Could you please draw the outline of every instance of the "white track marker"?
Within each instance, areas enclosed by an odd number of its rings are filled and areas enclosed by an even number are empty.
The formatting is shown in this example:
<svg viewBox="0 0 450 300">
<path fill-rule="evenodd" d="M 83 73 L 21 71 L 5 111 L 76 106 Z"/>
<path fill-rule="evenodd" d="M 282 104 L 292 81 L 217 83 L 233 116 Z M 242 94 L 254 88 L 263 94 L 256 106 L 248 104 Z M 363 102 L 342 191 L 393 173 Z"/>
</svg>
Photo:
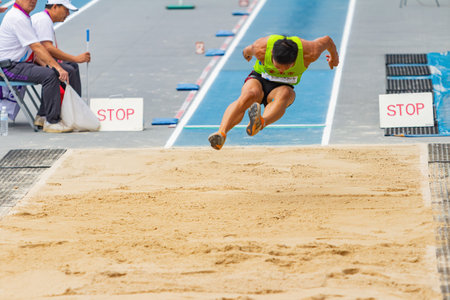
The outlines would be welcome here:
<svg viewBox="0 0 450 300">
<path fill-rule="evenodd" d="M 333 83 L 332 91 L 328 110 L 326 120 L 326 126 L 323 133 L 322 138 L 322 146 L 325 146 L 329 144 L 335 111 L 340 87 L 341 78 L 345 60 L 347 47 L 352 25 L 356 1 L 357 0 L 350 0 L 344 30 L 339 54 L 340 58 L 340 64 L 336 71 Z"/>
<path fill-rule="evenodd" d="M 185 112 L 188 108 L 197 93 L 198 92 L 194 90 L 189 93 L 181 107 L 175 116 L 176 119 L 181 119 Z M 204 81 L 219 59 L 219 57 L 215 56 L 203 71 L 200 77 L 195 84 L 202 86 Z M 239 19 L 239 21 L 233 29 L 232 31 L 235 35 L 237 33 L 249 16 L 245 15 Z M 226 50 L 234 37 L 228 37 L 222 45 L 220 49 Z M 248 11 L 253 11 L 256 1 L 252 3 Z M 171 125 L 169 127 L 173 128 L 177 125 Z"/>
<path fill-rule="evenodd" d="M 60 27 L 69 21 L 82 12 L 96 3 L 101 0 L 95 0 L 91 1 L 76 12 L 70 15 L 65 21 L 65 22 L 57 24 L 54 28 L 56 29 Z M 3 5 L 0 6 L 4 7 L 8 7 L 12 6 L 15 2 L 15 0 L 13 0 L 8 2 Z"/>
<path fill-rule="evenodd" d="M 272 128 L 276 129 L 277 128 L 316 128 L 325 127 L 325 124 L 271 124 L 266 127 L 263 128 L 265 129 Z M 185 125 L 184 128 L 187 129 L 217 129 L 221 126 L 219 125 Z M 233 128 L 245 128 L 248 126 L 246 125 L 237 125 Z"/>
<path fill-rule="evenodd" d="M 8 7 L 12 6 L 15 2 L 15 0 L 11 0 L 13 1 L 10 1 L 6 3 L 3 5 L 0 6 L 4 7 Z"/>
<path fill-rule="evenodd" d="M 266 0 L 260 0 L 255 9 L 250 15 L 247 21 L 234 39 L 229 48 L 206 81 L 204 86 L 200 90 L 195 99 L 188 109 L 185 115 L 177 126 L 175 130 L 167 142 L 164 148 L 168 148 L 172 147 L 184 127 L 190 119 L 204 98 L 207 92 L 211 86 L 226 62 L 229 58 L 258 14 L 259 12 L 266 2 Z"/>
<path fill-rule="evenodd" d="M 55 30 L 66 24 L 71 20 L 86 10 L 91 7 L 95 4 L 101 0 L 93 0 L 91 1 L 82 7 L 77 11 L 72 14 L 69 15 L 64 22 L 58 24 L 54 27 L 55 29 Z"/>
<path fill-rule="evenodd" d="M 79 14 L 87 9 L 99 1 L 101 0 L 93 0 L 84 6 L 74 13 L 69 16 L 63 23 L 60 23 L 55 26 L 55 29 L 60 27 L 64 25 L 66 23 L 71 20 Z M 3 5 L 0 6 L 4 7 L 9 7 L 13 5 L 17 1 L 13 0 L 6 3 Z"/>
<path fill-rule="evenodd" d="M 92 1 L 91 1 L 77 11 L 72 14 L 69 15 L 69 17 L 67 17 L 65 21 L 54 26 L 54 28 L 55 30 L 67 23 L 75 17 L 95 4 L 101 0 L 94 0 Z M 3 7 L 7 7 L 12 6 L 15 2 L 15 0 L 13 0 L 1 6 Z"/>
</svg>

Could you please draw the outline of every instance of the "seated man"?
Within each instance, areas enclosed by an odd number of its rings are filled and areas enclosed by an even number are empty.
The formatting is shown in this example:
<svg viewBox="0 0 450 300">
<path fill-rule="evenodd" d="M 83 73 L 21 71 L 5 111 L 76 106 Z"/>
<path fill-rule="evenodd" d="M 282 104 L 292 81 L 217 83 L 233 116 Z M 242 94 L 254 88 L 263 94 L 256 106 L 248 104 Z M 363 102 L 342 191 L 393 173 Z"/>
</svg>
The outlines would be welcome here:
<svg viewBox="0 0 450 300">
<path fill-rule="evenodd" d="M 60 85 L 59 81 L 65 82 L 69 82 L 69 75 L 52 57 L 38 39 L 35 30 L 33 29 L 29 13 L 36 7 L 36 0 L 16 0 L 14 5 L 6 14 L 0 26 L 0 60 L 11 60 L 11 66 L 2 69 L 10 81 L 13 80 L 36 83 L 42 85 L 42 104 L 45 108 L 45 112 L 46 120 L 43 127 L 45 132 L 59 133 L 72 131 L 72 129 L 64 124 L 60 118 L 61 107 L 60 92 Z M 46 67 L 39 66 L 33 63 L 34 56 L 36 56 Z"/>
<path fill-rule="evenodd" d="M 64 52 L 57 47 L 56 36 L 53 24 L 57 22 L 63 22 L 69 15 L 71 11 L 77 11 L 78 9 L 72 5 L 70 0 L 48 0 L 44 11 L 33 15 L 31 18 L 32 24 L 37 34 L 38 38 L 41 43 L 54 58 L 59 60 L 60 66 L 69 73 L 70 83 L 72 87 L 81 97 L 82 95 L 80 74 L 79 70 L 78 63 L 90 62 L 90 54 L 88 51 L 77 56 L 74 56 Z M 35 120 L 35 126 L 42 126 L 45 120 L 45 109 L 42 105 Z"/>
</svg>

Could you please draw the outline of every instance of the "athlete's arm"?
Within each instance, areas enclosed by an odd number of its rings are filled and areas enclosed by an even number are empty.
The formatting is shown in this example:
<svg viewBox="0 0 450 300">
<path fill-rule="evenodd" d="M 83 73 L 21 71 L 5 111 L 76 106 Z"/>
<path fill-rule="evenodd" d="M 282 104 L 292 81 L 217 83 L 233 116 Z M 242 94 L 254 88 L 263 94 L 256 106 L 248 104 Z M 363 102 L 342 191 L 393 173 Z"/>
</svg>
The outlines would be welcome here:
<svg viewBox="0 0 450 300">
<path fill-rule="evenodd" d="M 53 57 L 60 60 L 78 63 L 90 62 L 90 53 L 88 52 L 83 53 L 77 56 L 74 56 L 64 52 L 61 50 L 55 47 L 51 41 L 42 41 L 41 43 L 46 49 L 50 54 Z"/>
<path fill-rule="evenodd" d="M 326 55 L 330 69 L 332 69 L 337 66 L 338 66 L 339 62 L 339 56 L 335 45 L 333 40 L 329 36 L 325 36 L 316 39 L 312 41 L 302 40 L 303 49 L 304 53 L 304 60 L 306 68 L 309 64 L 317 60 L 324 51 L 328 51 L 330 53 Z"/>
<path fill-rule="evenodd" d="M 264 62 L 265 53 L 267 45 L 267 42 L 269 37 L 264 37 L 257 40 L 251 45 L 247 46 L 243 51 L 243 55 L 246 60 L 249 61 L 251 60 L 254 55 L 259 61 Z"/>
</svg>

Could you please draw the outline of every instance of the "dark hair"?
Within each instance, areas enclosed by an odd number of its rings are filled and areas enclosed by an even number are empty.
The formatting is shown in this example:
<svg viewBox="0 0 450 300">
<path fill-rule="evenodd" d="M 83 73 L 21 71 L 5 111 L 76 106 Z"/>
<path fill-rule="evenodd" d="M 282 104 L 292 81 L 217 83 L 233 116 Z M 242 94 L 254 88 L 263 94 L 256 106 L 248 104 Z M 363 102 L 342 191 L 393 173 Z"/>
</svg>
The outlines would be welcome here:
<svg viewBox="0 0 450 300">
<path fill-rule="evenodd" d="M 298 52 L 298 47 L 296 43 L 295 42 L 284 37 L 284 39 L 281 39 L 275 42 L 272 53 L 273 58 L 277 63 L 284 64 L 290 64 L 295 62 L 297 58 Z"/>
<path fill-rule="evenodd" d="M 45 9 L 51 9 L 54 5 L 59 6 L 64 6 L 61 4 L 46 4 L 45 7 Z"/>
</svg>

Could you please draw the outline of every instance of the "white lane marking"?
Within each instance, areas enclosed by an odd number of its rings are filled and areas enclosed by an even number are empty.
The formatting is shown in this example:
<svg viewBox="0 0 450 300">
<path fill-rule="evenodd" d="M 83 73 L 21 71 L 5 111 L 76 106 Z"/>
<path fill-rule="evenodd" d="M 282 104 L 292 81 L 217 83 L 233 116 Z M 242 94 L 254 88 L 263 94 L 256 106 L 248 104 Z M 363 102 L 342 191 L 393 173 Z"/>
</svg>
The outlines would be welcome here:
<svg viewBox="0 0 450 300">
<path fill-rule="evenodd" d="M 86 10 L 91 7 L 95 4 L 101 0 L 94 0 L 89 2 L 86 5 L 82 6 L 79 10 L 75 12 L 70 14 L 69 17 L 67 17 L 65 21 L 54 26 L 55 30 L 66 24 L 74 18 Z"/>
<path fill-rule="evenodd" d="M 184 127 L 190 119 L 204 98 L 207 92 L 213 83 L 226 62 L 229 58 L 258 14 L 259 12 L 266 2 L 266 0 L 260 0 L 255 9 L 246 22 L 233 41 L 230 47 L 222 58 L 206 81 L 204 86 L 200 90 L 197 95 L 195 99 L 186 112 L 184 117 L 180 121 L 172 135 L 171 135 L 164 148 L 168 148 L 172 147 Z"/>
<path fill-rule="evenodd" d="M 328 110 L 326 120 L 326 126 L 323 133 L 322 138 L 322 146 L 325 146 L 329 144 L 333 123 L 336 107 L 340 86 L 344 65 L 348 43 L 351 30 L 354 13 L 356 2 L 356 0 L 350 0 L 342 40 L 341 46 L 339 54 L 340 58 L 340 66 L 336 69 L 336 73 L 334 78 L 331 96 Z"/>
</svg>

